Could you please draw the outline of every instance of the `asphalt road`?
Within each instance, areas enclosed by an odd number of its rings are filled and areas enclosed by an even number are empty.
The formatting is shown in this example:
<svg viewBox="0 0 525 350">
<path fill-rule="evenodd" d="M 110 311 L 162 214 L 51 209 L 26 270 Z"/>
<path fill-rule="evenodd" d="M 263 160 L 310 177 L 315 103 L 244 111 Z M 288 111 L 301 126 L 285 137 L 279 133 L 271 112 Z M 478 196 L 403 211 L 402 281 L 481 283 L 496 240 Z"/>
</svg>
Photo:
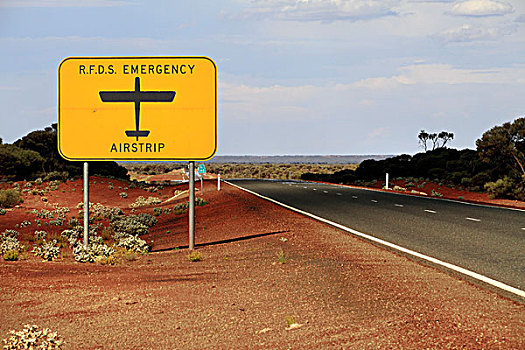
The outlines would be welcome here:
<svg viewBox="0 0 525 350">
<path fill-rule="evenodd" d="M 415 251 L 473 271 L 521 290 L 525 290 L 525 212 L 521 211 L 474 205 L 442 200 L 358 189 L 333 185 L 292 181 L 238 180 L 230 180 L 232 183 L 283 203 L 356 230 Z"/>
</svg>

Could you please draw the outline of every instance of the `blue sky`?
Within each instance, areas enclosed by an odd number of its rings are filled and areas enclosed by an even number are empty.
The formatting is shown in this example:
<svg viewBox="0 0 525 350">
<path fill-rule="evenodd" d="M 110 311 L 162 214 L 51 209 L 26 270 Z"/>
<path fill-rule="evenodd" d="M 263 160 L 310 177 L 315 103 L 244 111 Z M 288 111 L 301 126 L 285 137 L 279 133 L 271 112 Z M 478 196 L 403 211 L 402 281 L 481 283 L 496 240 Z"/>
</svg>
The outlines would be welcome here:
<svg viewBox="0 0 525 350">
<path fill-rule="evenodd" d="M 421 130 L 454 132 L 453 148 L 474 148 L 476 139 L 493 126 L 525 115 L 525 0 L 229 0 L 225 1 L 43 0 L 0 0 L 0 105 L 0 137 L 10 144 L 30 131 L 48 126 L 57 120 L 57 68 L 63 58 L 73 56 L 208 56 L 217 63 L 219 83 L 219 155 L 340 154 L 393 154 L 418 152 L 417 134 Z"/>
</svg>

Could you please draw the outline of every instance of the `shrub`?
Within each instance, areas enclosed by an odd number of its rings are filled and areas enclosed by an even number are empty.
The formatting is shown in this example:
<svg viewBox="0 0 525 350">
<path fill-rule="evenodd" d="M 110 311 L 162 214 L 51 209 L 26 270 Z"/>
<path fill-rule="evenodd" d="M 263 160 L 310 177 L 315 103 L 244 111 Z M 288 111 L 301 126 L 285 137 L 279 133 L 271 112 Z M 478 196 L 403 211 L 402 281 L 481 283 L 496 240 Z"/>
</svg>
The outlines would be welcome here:
<svg viewBox="0 0 525 350">
<path fill-rule="evenodd" d="M 189 261 L 194 262 L 198 262 L 198 261 L 202 260 L 202 256 L 201 252 L 194 250 L 188 254 L 188 257 Z"/>
<path fill-rule="evenodd" d="M 73 255 L 75 260 L 82 263 L 91 262 L 95 262 L 97 258 L 102 257 L 108 257 L 114 254 L 115 250 L 111 247 L 105 244 L 95 244 L 91 243 L 86 248 L 82 243 L 76 246 L 73 251 Z"/>
<path fill-rule="evenodd" d="M 34 247 L 32 251 L 34 255 L 39 256 L 44 260 L 51 261 L 59 257 L 60 251 L 59 247 L 57 245 L 57 240 L 53 240 L 53 241 L 45 243 L 40 247 L 41 246 L 38 246 Z"/>
<path fill-rule="evenodd" d="M 17 253 L 19 253 L 22 249 L 22 247 L 19 242 L 15 235 L 6 234 L 6 231 L 11 231 L 15 232 L 17 231 L 9 230 L 5 230 L 0 236 L 0 255 L 5 256 L 7 252 L 8 253 L 13 251 Z"/>
<path fill-rule="evenodd" d="M 158 216 L 162 214 L 162 209 L 160 208 L 154 208 L 153 211 L 154 215 L 153 213 L 154 216 Z"/>
<path fill-rule="evenodd" d="M 0 215 L 5 215 L 6 214 L 6 210 L 2 208 L 0 208 Z"/>
<path fill-rule="evenodd" d="M 9 229 L 6 230 L 2 232 L 0 237 L 10 237 L 17 238 L 19 234 L 17 231 Z"/>
<path fill-rule="evenodd" d="M 279 251 L 277 254 L 278 259 L 281 264 L 285 264 L 288 260 L 289 258 L 288 254 L 284 253 L 283 249 L 281 247 Z"/>
<path fill-rule="evenodd" d="M 143 235 L 149 233 L 149 226 L 141 222 L 137 215 L 131 215 L 129 216 L 122 216 L 117 219 L 111 223 L 111 228 L 116 232 L 120 232 L 127 233 L 133 235 Z"/>
<path fill-rule="evenodd" d="M 95 262 L 102 265 L 113 265 L 117 263 L 117 259 L 114 254 L 109 256 L 98 256 L 95 258 Z"/>
<path fill-rule="evenodd" d="M 115 246 L 126 249 L 128 251 L 137 253 L 141 254 L 145 254 L 149 252 L 149 247 L 145 241 L 138 237 L 132 235 L 126 234 L 118 236 L 118 241 Z"/>
<path fill-rule="evenodd" d="M 196 198 L 195 203 L 195 205 L 199 206 L 203 206 L 209 204 L 208 202 L 201 198 Z"/>
<path fill-rule="evenodd" d="M 60 171 L 54 171 L 50 172 L 44 177 L 43 181 L 51 181 L 56 180 L 65 181 L 69 177 L 69 173 L 66 171 L 58 172 Z"/>
<path fill-rule="evenodd" d="M 35 239 L 38 240 L 45 240 L 47 235 L 47 232 L 45 231 L 35 231 L 34 234 Z"/>
<path fill-rule="evenodd" d="M 525 200 L 525 183 L 522 181 L 520 182 L 510 177 L 506 176 L 502 179 L 499 179 L 494 182 L 487 182 L 484 186 L 491 198 L 505 198 L 512 199 Z"/>
<path fill-rule="evenodd" d="M 136 208 L 154 204 L 158 204 L 162 202 L 161 201 L 159 198 L 155 197 L 151 197 L 151 196 L 146 199 L 142 196 L 139 196 L 134 203 L 132 203 L 128 206 L 131 208 Z"/>
<path fill-rule="evenodd" d="M 433 189 L 432 192 L 432 194 L 430 195 L 437 197 L 443 197 L 443 196 L 442 194 L 438 192 Z"/>
<path fill-rule="evenodd" d="M 128 194 L 125 192 L 121 192 L 119 195 L 121 196 L 119 197 L 126 198 L 128 197 Z"/>
<path fill-rule="evenodd" d="M 14 250 L 12 250 L 7 252 L 3 255 L 3 259 L 6 261 L 17 261 L 19 257 L 19 252 Z"/>
<path fill-rule="evenodd" d="M 11 189 L 3 190 L 0 189 L 0 207 L 8 208 L 13 207 L 17 205 L 22 202 L 21 201 L 20 193 L 19 191 L 15 189 Z"/>
<path fill-rule="evenodd" d="M 145 213 L 140 213 L 136 218 L 139 222 L 148 226 L 151 227 L 157 223 L 158 221 L 155 217 L 149 214 Z M 135 215 L 129 215 L 132 217 Z"/>
<path fill-rule="evenodd" d="M 57 350 L 62 349 L 63 342 L 57 332 L 53 332 L 49 329 L 45 328 L 41 330 L 37 325 L 25 325 L 23 330 L 17 331 L 11 330 L 8 338 L 3 339 L 4 344 L 4 349 L 10 350 L 23 349 L 35 349 L 50 350 L 54 349 Z"/>
<path fill-rule="evenodd" d="M 173 208 L 173 212 L 175 215 L 182 214 L 188 207 L 189 206 L 188 202 L 184 202 L 186 203 L 182 203 L 176 204 Z"/>
</svg>

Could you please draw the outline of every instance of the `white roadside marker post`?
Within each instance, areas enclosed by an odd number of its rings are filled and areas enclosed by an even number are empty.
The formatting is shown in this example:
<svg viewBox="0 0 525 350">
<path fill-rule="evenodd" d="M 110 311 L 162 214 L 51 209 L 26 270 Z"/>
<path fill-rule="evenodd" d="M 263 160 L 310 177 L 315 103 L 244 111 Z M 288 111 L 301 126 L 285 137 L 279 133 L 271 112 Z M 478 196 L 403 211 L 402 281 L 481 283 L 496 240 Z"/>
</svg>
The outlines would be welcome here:
<svg viewBox="0 0 525 350">
<path fill-rule="evenodd" d="M 389 187 L 389 173 L 386 173 L 385 189 L 387 189 L 388 191 Z"/>
<path fill-rule="evenodd" d="M 218 191 L 220 191 L 220 174 L 218 174 L 218 185 L 217 183 L 218 187 Z"/>
<path fill-rule="evenodd" d="M 189 250 L 194 250 L 195 230 L 194 221 L 195 217 L 194 213 L 195 205 L 195 187 L 194 189 L 195 176 L 194 161 L 190 161 L 189 164 L 189 208 L 188 212 L 189 218 Z"/>
<path fill-rule="evenodd" d="M 89 228 L 89 179 L 88 166 L 88 162 L 84 162 L 83 181 L 83 185 L 84 217 L 83 215 L 84 232 L 83 243 L 86 248 L 88 246 Z"/>
</svg>

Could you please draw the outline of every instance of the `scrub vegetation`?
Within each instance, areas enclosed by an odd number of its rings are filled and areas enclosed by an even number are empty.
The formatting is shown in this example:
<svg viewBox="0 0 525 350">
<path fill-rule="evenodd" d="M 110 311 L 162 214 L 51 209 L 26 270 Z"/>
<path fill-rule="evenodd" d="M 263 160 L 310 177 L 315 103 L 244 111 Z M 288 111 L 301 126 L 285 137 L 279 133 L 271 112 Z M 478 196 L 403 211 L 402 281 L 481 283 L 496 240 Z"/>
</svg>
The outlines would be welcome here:
<svg viewBox="0 0 525 350">
<path fill-rule="evenodd" d="M 525 118 L 521 117 L 513 121 L 494 127 L 483 134 L 481 138 L 476 141 L 477 150 L 466 149 L 459 150 L 438 146 L 428 151 L 411 156 L 406 154 L 378 161 L 372 159 L 363 161 L 356 170 L 342 170 L 327 174 L 318 174 L 309 171 L 300 177 L 305 180 L 313 180 L 347 184 L 366 185 L 373 181 L 382 181 L 385 177 L 385 173 L 389 173 L 395 179 L 417 179 L 464 188 L 471 191 L 487 191 L 492 198 L 500 198 L 525 200 Z M 420 132 L 418 136 L 421 144 L 422 136 Z"/>
</svg>

